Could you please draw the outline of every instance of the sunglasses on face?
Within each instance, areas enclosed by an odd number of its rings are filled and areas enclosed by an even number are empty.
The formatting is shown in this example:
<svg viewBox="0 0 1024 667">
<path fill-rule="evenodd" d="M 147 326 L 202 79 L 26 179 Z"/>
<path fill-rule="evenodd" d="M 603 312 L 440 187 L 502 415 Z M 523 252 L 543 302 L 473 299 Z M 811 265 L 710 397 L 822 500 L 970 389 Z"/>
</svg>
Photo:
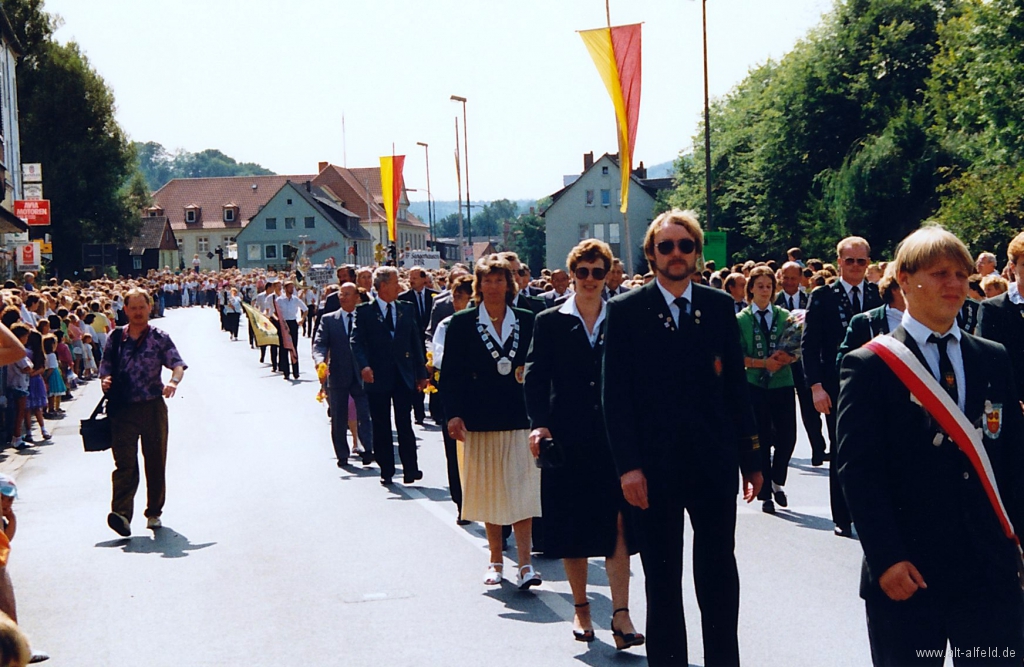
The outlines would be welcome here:
<svg viewBox="0 0 1024 667">
<path fill-rule="evenodd" d="M 608 273 L 607 269 L 601 268 L 595 268 L 591 269 L 586 267 L 578 267 L 574 273 L 577 280 L 584 280 L 588 278 L 592 275 L 595 280 L 603 280 Z"/>
<path fill-rule="evenodd" d="M 527 269 L 521 268 L 516 270 L 517 275 L 523 277 L 529 275 L 529 270 Z"/>
<path fill-rule="evenodd" d="M 694 252 L 696 248 L 696 244 L 694 240 L 690 239 L 680 239 L 676 242 L 671 240 L 667 240 L 657 243 L 655 247 L 659 253 L 666 256 L 671 254 L 674 248 L 678 247 L 679 251 L 683 254 L 689 254 Z"/>
<path fill-rule="evenodd" d="M 855 265 L 862 266 L 866 266 L 870 261 L 866 258 L 859 258 L 845 257 L 842 262 L 847 266 L 851 266 Z"/>
</svg>

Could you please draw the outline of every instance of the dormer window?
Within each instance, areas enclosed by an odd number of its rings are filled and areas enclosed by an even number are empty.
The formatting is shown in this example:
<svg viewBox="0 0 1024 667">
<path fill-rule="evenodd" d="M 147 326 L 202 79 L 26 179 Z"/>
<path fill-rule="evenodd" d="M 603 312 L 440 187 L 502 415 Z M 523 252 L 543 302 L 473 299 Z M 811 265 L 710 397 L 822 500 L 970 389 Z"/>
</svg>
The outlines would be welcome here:
<svg viewBox="0 0 1024 667">
<path fill-rule="evenodd" d="M 238 208 L 235 204 L 224 205 L 223 212 L 223 222 L 228 223 L 234 222 L 237 220 Z"/>
<path fill-rule="evenodd" d="M 162 207 L 154 205 L 146 209 L 146 213 L 148 217 L 158 217 L 164 215 L 164 210 Z"/>
<path fill-rule="evenodd" d="M 185 207 L 185 219 L 186 223 L 194 223 L 198 222 L 199 218 L 199 214 L 200 208 L 194 205 L 189 206 Z"/>
</svg>

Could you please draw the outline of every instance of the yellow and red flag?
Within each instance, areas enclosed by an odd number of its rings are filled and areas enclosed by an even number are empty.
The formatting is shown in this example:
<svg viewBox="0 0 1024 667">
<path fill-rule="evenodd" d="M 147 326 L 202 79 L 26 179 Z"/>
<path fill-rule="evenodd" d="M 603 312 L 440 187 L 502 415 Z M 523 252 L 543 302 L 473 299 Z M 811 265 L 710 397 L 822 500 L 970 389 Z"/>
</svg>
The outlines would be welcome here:
<svg viewBox="0 0 1024 667">
<path fill-rule="evenodd" d="M 388 240 L 393 243 L 397 237 L 397 216 L 403 185 L 403 170 L 405 156 L 385 156 L 380 158 L 380 166 L 383 201 L 387 220 Z"/>
<path fill-rule="evenodd" d="M 620 166 L 622 172 L 621 195 L 621 211 L 625 213 L 628 206 L 629 185 L 641 97 L 641 23 L 582 31 L 580 34 L 591 56 L 612 99 L 616 117 Z"/>
</svg>

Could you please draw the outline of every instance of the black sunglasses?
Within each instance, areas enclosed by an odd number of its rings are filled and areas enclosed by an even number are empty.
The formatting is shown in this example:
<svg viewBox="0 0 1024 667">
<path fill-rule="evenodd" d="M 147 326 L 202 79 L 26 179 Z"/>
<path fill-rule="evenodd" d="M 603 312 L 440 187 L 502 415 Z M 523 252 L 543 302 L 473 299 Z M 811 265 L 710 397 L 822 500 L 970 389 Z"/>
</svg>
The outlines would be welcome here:
<svg viewBox="0 0 1024 667">
<path fill-rule="evenodd" d="M 595 280 L 603 280 L 609 271 L 603 268 L 596 268 L 590 269 L 586 267 L 578 267 L 574 273 L 577 280 L 584 280 L 588 278 L 592 275 Z"/>
<path fill-rule="evenodd" d="M 843 259 L 844 264 L 848 266 L 852 266 L 855 264 L 859 266 L 866 266 L 870 261 L 866 258 L 857 258 L 847 257 Z"/>
<path fill-rule="evenodd" d="M 682 254 L 689 254 L 694 252 L 696 248 L 696 242 L 691 239 L 679 239 L 677 243 L 671 240 L 662 241 L 656 244 L 656 248 L 659 253 L 668 256 L 676 246 Z"/>
<path fill-rule="evenodd" d="M 530 273 L 529 269 L 519 268 L 516 272 L 518 276 L 526 276 L 530 274 Z"/>
</svg>

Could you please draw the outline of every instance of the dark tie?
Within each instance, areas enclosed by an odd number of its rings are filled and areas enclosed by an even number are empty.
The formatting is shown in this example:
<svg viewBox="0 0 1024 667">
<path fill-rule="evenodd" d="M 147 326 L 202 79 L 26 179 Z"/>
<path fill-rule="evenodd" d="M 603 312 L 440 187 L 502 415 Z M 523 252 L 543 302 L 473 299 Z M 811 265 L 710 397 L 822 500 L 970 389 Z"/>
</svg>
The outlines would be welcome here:
<svg viewBox="0 0 1024 667">
<path fill-rule="evenodd" d="M 351 323 L 350 319 L 351 315 L 346 312 L 343 316 L 344 326 L 347 334 L 351 334 Z"/>
<path fill-rule="evenodd" d="M 418 307 L 419 315 L 422 322 L 424 316 L 425 306 L 424 297 L 424 293 L 421 291 L 418 295 Z"/>
<path fill-rule="evenodd" d="M 856 286 L 851 289 L 851 302 L 853 314 L 857 314 L 861 312 L 861 304 L 859 296 L 859 287 Z"/>
<path fill-rule="evenodd" d="M 680 297 L 675 299 L 673 303 L 676 305 L 679 310 L 679 315 L 678 319 L 680 326 L 686 320 L 686 316 L 688 313 L 689 300 L 685 297 Z"/>
<path fill-rule="evenodd" d="M 939 354 L 939 382 L 951 397 L 955 403 L 958 402 L 958 391 L 954 369 L 947 351 L 947 345 L 952 334 L 940 337 L 933 334 L 928 337 L 928 342 L 935 344 L 938 348 Z"/>
<path fill-rule="evenodd" d="M 388 303 L 386 313 L 386 322 L 388 330 L 394 335 L 395 330 L 393 318 L 393 307 L 391 303 Z"/>
<path fill-rule="evenodd" d="M 795 309 L 794 303 L 794 299 L 791 295 L 787 297 L 788 301 L 788 309 L 791 311 Z"/>
<path fill-rule="evenodd" d="M 741 312 L 745 305 L 741 302 L 734 302 L 734 307 L 735 311 L 737 314 Z"/>
<path fill-rule="evenodd" d="M 760 325 L 762 330 L 766 336 L 770 336 L 770 328 L 767 319 L 768 310 L 762 310 L 758 312 L 760 319 Z"/>
</svg>

